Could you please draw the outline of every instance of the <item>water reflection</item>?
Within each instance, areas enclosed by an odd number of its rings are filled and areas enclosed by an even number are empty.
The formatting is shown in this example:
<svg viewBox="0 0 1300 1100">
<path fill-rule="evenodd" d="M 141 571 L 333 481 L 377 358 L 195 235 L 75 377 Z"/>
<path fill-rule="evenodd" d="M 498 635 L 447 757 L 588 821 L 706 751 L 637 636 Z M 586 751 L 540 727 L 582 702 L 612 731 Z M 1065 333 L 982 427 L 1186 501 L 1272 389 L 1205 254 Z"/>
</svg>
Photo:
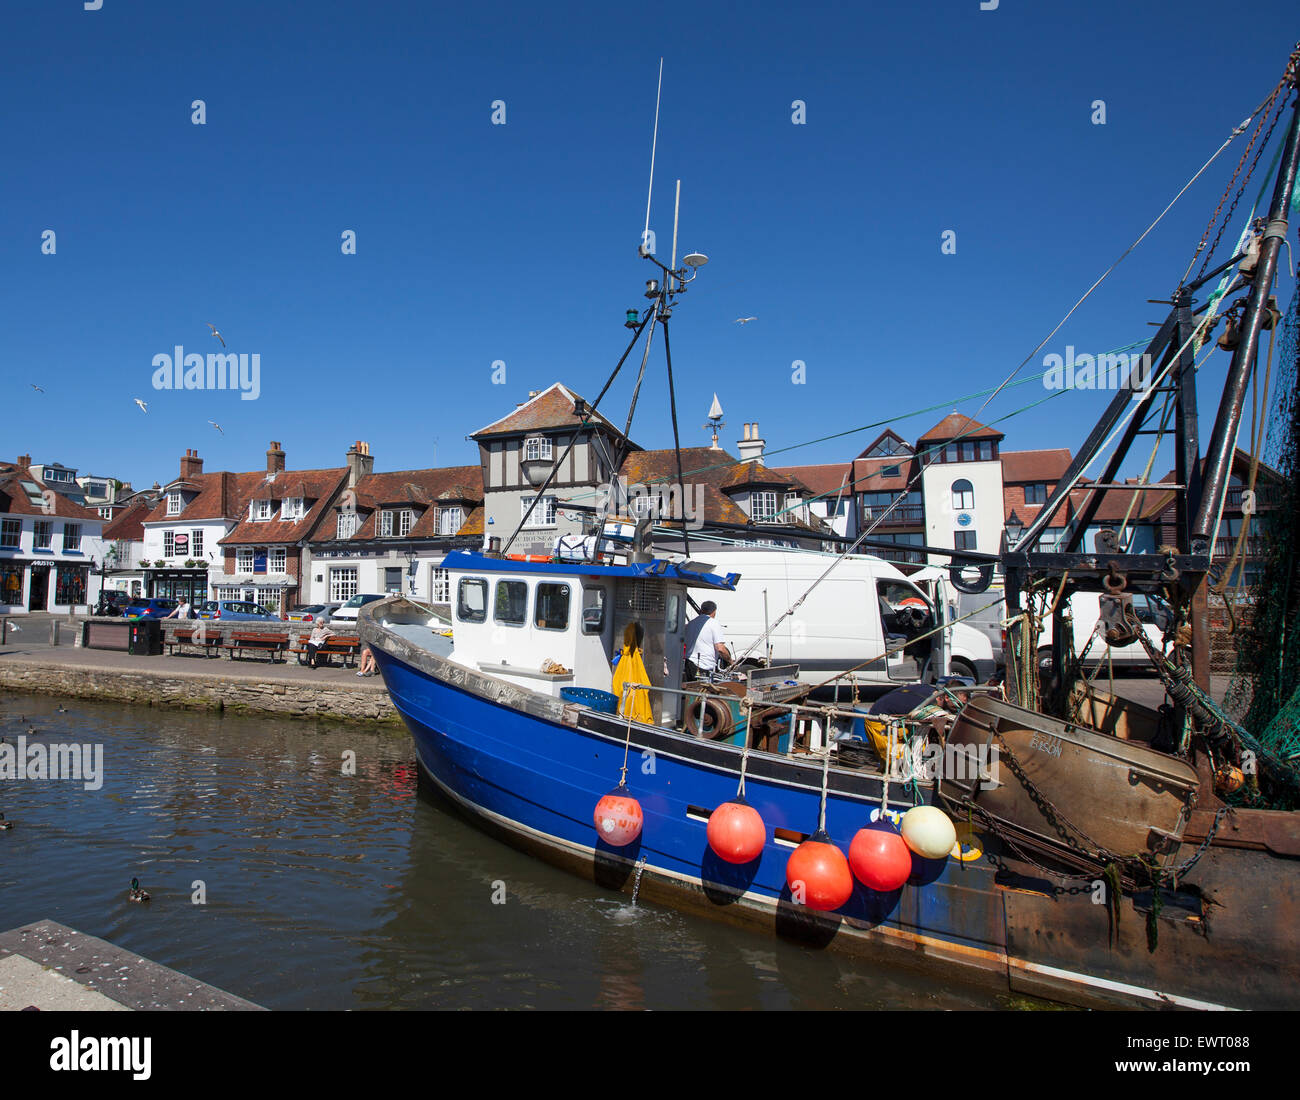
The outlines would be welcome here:
<svg viewBox="0 0 1300 1100">
<path fill-rule="evenodd" d="M 71 782 L 0 782 L 0 810 L 17 824 L 0 838 L 0 926 L 7 928 L 49 916 L 272 1008 L 679 1008 L 996 1007 L 1005 999 L 740 931 L 608 891 L 523 855 L 465 823 L 443 800 L 421 787 L 406 733 L 321 722 L 72 702 L 59 714 L 56 700 L 11 695 L 0 701 L 0 732 L 12 743 L 21 716 L 41 729 L 45 741 L 95 742 L 104 745 L 104 787 L 92 793 Z M 132 905 L 125 895 L 134 875 L 154 898 L 148 906 Z M 207 904 L 192 904 L 201 887 Z"/>
</svg>

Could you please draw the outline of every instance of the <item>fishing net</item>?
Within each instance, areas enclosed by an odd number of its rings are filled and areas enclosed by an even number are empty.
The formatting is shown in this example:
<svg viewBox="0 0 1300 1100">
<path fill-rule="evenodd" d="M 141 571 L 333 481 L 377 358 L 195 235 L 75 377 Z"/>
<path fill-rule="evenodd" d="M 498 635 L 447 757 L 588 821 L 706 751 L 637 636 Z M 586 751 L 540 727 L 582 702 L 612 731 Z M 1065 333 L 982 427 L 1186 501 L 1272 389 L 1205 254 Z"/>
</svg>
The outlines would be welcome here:
<svg viewBox="0 0 1300 1100">
<path fill-rule="evenodd" d="M 1293 296 L 1284 321 L 1279 361 L 1274 364 L 1275 380 L 1264 445 L 1264 461 L 1282 475 L 1276 506 L 1253 517 L 1262 540 L 1262 570 L 1254 592 L 1250 614 L 1239 625 L 1236 637 L 1236 665 L 1227 699 L 1228 709 L 1241 717 L 1240 724 L 1270 754 L 1295 767 L 1300 766 L 1300 401 L 1297 396 L 1297 374 L 1300 369 L 1300 294 Z M 1278 804 L 1279 792 L 1263 789 L 1252 781 L 1242 793 L 1241 801 L 1251 804 Z"/>
</svg>

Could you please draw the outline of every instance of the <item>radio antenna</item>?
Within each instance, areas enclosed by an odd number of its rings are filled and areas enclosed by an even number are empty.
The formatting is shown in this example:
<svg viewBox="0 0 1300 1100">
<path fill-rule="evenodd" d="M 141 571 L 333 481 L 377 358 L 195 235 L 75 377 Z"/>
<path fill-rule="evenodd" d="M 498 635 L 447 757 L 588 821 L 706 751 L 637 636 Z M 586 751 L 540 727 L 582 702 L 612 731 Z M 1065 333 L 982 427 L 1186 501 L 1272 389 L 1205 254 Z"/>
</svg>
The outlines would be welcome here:
<svg viewBox="0 0 1300 1100">
<path fill-rule="evenodd" d="M 641 244 L 643 251 L 646 247 L 653 187 L 654 164 L 657 141 L 657 134 L 662 83 L 663 60 L 661 56 L 660 62 L 653 133 L 649 183 L 645 224 Z"/>
</svg>

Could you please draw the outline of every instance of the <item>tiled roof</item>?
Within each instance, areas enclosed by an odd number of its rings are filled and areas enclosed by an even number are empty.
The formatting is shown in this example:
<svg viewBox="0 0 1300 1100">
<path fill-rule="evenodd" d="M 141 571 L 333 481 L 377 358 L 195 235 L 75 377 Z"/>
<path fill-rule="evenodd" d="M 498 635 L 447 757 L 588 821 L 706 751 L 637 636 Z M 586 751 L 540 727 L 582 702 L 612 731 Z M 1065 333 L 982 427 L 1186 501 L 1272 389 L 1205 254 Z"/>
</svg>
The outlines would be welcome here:
<svg viewBox="0 0 1300 1100">
<path fill-rule="evenodd" d="M 982 438 L 1003 439 L 1005 434 L 981 424 L 966 416 L 954 412 L 946 417 L 919 438 L 918 444 L 954 439 L 958 437 L 965 439 L 977 439 Z"/>
<path fill-rule="evenodd" d="M 264 473 L 248 484 L 241 486 L 245 490 L 239 505 L 239 523 L 219 542 L 224 546 L 238 545 L 295 543 L 307 537 L 343 486 L 348 471 L 345 467 L 320 470 L 298 471 L 280 471 L 271 482 Z M 281 520 L 280 501 L 299 498 L 310 505 L 302 519 Z M 258 521 L 249 519 L 251 501 L 267 499 L 275 502 L 272 520 Z M 251 475 L 238 475 L 242 479 Z"/>
<path fill-rule="evenodd" d="M 30 468 L 13 463 L 0 467 L 0 511 L 11 514 L 46 515 L 98 523 L 103 521 L 97 513 L 78 504 L 65 495 L 52 490 L 39 502 L 30 501 L 27 490 L 19 483 L 25 480 L 35 485 L 39 491 L 51 489 L 31 472 Z"/>
<path fill-rule="evenodd" d="M 379 537 L 379 511 L 386 507 L 411 506 L 417 513 L 413 526 L 404 539 L 428 538 L 438 536 L 438 507 L 458 505 L 466 510 L 466 520 L 458 534 L 482 533 L 482 517 L 477 518 L 478 531 L 464 531 L 483 500 L 481 466 L 474 465 L 415 470 L 372 473 L 362 478 L 355 488 L 357 511 L 365 516 L 350 540 L 363 541 Z M 308 538 L 313 541 L 336 541 L 337 523 L 333 507 L 317 516 Z"/>
<path fill-rule="evenodd" d="M 198 474 L 184 479 L 179 478 L 168 486 L 195 486 L 198 494 L 191 498 L 178 515 L 168 516 L 166 490 L 162 491 L 156 504 L 143 522 L 188 522 L 219 519 L 234 521 L 239 515 L 239 501 L 245 498 L 245 492 L 265 476 L 261 473 L 238 474 L 226 471 Z"/>
<path fill-rule="evenodd" d="M 895 456 L 886 458 L 856 459 L 852 465 L 852 491 L 860 493 L 899 490 L 906 489 L 919 470 L 918 459 L 912 455 Z M 896 469 L 896 473 L 885 476 L 882 471 Z"/>
<path fill-rule="evenodd" d="M 738 460 L 727 452 L 706 447 L 681 448 L 682 476 L 692 503 L 696 500 L 694 486 L 701 485 L 705 521 L 745 524 L 749 518 L 722 490 L 735 472 Z M 677 485 L 677 451 L 670 449 L 631 452 L 624 463 L 621 473 L 631 483 L 650 485 L 660 484 Z"/>
<path fill-rule="evenodd" d="M 557 381 L 506 416 L 471 434 L 472 440 L 485 437 L 579 426 L 583 422 L 574 414 L 574 402 L 579 396 Z M 620 439 L 623 433 L 598 412 L 589 414 L 592 423 L 602 425 Z"/>
<path fill-rule="evenodd" d="M 149 512 L 148 502 L 143 497 L 138 497 L 104 526 L 103 535 L 104 541 L 143 541 L 144 533 L 142 522 Z"/>
<path fill-rule="evenodd" d="M 833 499 L 845 483 L 852 480 L 852 463 L 778 467 L 772 469 L 803 484 L 816 496 Z M 847 486 L 844 491 L 846 497 L 851 497 L 853 492 L 852 486 Z"/>
<path fill-rule="evenodd" d="M 1072 459 L 1071 453 L 1067 448 L 1056 449 L 1000 452 L 1004 483 L 1055 482 L 1065 473 Z"/>
<path fill-rule="evenodd" d="M 759 461 L 750 461 L 737 464 L 731 471 L 724 484 L 724 489 L 738 489 L 751 486 L 764 487 L 799 488 L 793 478 L 773 468 L 766 467 Z"/>
</svg>

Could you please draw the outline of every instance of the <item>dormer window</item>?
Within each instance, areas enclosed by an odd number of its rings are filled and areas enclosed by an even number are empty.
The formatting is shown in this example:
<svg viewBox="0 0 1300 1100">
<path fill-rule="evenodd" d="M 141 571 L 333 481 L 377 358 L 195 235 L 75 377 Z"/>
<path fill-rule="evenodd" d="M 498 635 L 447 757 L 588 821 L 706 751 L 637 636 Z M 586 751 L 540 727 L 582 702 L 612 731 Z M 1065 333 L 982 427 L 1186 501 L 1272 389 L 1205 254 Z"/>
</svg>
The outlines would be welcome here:
<svg viewBox="0 0 1300 1100">
<path fill-rule="evenodd" d="M 304 502 L 303 498 L 286 498 L 282 501 L 281 516 L 282 520 L 301 520 L 305 514 Z"/>
<path fill-rule="evenodd" d="M 268 499 L 264 500 L 256 500 L 252 502 L 251 511 L 251 518 L 255 521 L 268 521 L 272 518 L 273 510 L 271 500 Z"/>
<path fill-rule="evenodd" d="M 766 522 L 774 519 L 777 511 L 777 494 L 773 491 L 755 491 L 751 497 L 751 520 L 755 522 Z"/>
<path fill-rule="evenodd" d="M 525 460 L 552 460 L 552 440 L 547 437 L 532 437 L 525 440 Z"/>
<path fill-rule="evenodd" d="M 338 515 L 336 537 L 340 539 L 349 538 L 354 535 L 358 527 L 358 517 L 356 513 L 352 512 L 343 512 Z"/>
<path fill-rule="evenodd" d="M 407 535 L 413 525 L 414 515 L 411 509 L 403 509 L 401 510 L 384 510 L 380 516 L 380 529 L 379 533 L 381 537 L 401 537 Z"/>
<path fill-rule="evenodd" d="M 464 524 L 464 512 L 460 506 L 441 508 L 439 514 L 439 535 L 455 535 Z"/>
<path fill-rule="evenodd" d="M 178 491 L 172 491 L 167 494 L 167 515 L 171 516 L 180 514 L 183 509 L 183 505 L 182 494 Z"/>
</svg>

